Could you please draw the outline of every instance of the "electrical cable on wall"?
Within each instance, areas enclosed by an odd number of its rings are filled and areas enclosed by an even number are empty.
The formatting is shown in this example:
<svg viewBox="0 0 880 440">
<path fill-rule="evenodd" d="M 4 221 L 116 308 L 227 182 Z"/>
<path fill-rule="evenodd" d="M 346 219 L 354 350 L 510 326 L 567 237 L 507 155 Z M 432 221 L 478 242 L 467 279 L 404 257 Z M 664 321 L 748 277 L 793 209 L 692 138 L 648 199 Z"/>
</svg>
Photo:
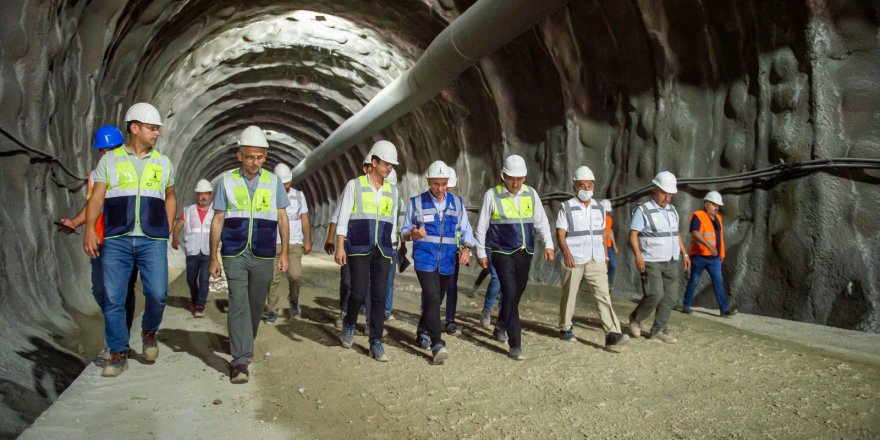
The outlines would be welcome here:
<svg viewBox="0 0 880 440">
<path fill-rule="evenodd" d="M 40 155 L 40 158 L 56 163 L 61 170 L 78 181 L 80 185 L 72 187 L 59 181 L 59 183 L 63 186 L 70 189 L 77 190 L 87 181 L 87 177 L 78 174 L 72 171 L 57 157 L 47 152 L 35 148 L 28 145 L 19 139 L 4 128 L 0 126 L 0 132 L 5 136 L 21 147 L 20 149 L 11 150 L 7 150 L 3 152 L 23 152 L 34 153 Z M 34 157 L 30 153 L 29 156 Z"/>
</svg>

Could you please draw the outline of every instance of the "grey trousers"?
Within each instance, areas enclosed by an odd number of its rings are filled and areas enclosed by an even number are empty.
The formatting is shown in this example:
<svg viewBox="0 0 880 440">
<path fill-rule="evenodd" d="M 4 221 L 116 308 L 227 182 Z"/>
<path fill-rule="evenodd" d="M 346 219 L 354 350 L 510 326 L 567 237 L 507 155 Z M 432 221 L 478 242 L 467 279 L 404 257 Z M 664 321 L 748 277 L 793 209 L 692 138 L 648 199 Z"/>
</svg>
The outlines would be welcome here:
<svg viewBox="0 0 880 440">
<path fill-rule="evenodd" d="M 254 344 L 273 274 L 274 259 L 262 259 L 256 257 L 247 249 L 242 255 L 235 257 L 222 259 L 228 285 L 229 297 L 229 306 L 227 321 L 232 361 L 233 366 L 252 363 L 253 358 Z"/>
<path fill-rule="evenodd" d="M 645 294 L 630 316 L 630 320 L 640 323 L 650 316 L 652 312 L 655 313 L 654 321 L 650 333 L 652 335 L 667 329 L 670 316 L 674 306 L 678 304 L 681 290 L 680 282 L 681 272 L 681 261 L 670 261 L 668 262 L 646 262 L 647 282 Z"/>
</svg>

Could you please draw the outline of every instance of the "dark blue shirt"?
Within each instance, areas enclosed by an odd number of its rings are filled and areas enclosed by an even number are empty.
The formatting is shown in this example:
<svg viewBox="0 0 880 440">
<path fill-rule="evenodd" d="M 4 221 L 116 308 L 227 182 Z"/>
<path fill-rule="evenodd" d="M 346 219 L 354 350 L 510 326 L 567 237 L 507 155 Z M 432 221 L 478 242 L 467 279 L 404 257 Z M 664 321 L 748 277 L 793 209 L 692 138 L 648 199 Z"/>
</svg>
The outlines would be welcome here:
<svg viewBox="0 0 880 440">
<path fill-rule="evenodd" d="M 715 233 L 715 244 L 719 257 L 721 252 L 721 226 L 717 218 L 718 217 L 709 216 L 713 224 L 714 229 Z M 690 232 L 699 231 L 701 227 L 701 223 L 698 216 L 694 215 L 692 218 L 689 229 Z M 718 258 L 718 256 L 714 257 L 709 258 Z"/>
</svg>

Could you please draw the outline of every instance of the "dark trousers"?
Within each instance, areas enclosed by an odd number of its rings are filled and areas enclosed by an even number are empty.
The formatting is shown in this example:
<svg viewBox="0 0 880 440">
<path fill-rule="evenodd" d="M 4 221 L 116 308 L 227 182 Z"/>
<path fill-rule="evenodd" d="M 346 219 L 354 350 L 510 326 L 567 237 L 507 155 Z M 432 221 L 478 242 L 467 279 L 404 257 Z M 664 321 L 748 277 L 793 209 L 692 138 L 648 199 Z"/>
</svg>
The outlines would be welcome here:
<svg viewBox="0 0 880 440">
<path fill-rule="evenodd" d="M 350 266 L 347 264 L 340 267 L 339 303 L 340 310 L 347 311 L 347 306 L 350 295 L 351 285 L 351 281 Z"/>
<path fill-rule="evenodd" d="M 456 314 L 458 294 L 457 287 L 460 264 L 456 260 L 454 272 L 449 276 L 447 276 L 448 281 L 444 282 L 446 298 L 446 307 L 445 316 L 447 322 L 454 322 Z"/>
<path fill-rule="evenodd" d="M 496 326 L 507 331 L 508 343 L 511 348 L 521 348 L 521 328 L 519 312 L 519 304 L 528 281 L 532 256 L 524 250 L 519 250 L 510 255 L 499 253 L 492 253 L 491 262 L 498 276 L 501 286 L 502 300 Z"/>
<path fill-rule="evenodd" d="M 421 293 L 422 311 L 417 330 L 417 334 L 425 332 L 431 337 L 432 346 L 439 344 L 446 346 L 441 337 L 440 304 L 444 289 L 450 282 L 452 275 L 442 275 L 436 270 L 431 272 L 423 271 L 416 271 L 416 273 L 422 289 Z"/>
<path fill-rule="evenodd" d="M 198 254 L 200 255 L 186 256 L 186 261 L 187 281 L 191 296 L 191 300 L 193 304 L 205 306 L 209 289 L 209 273 L 210 255 Z"/>
<path fill-rule="evenodd" d="M 370 341 L 381 340 L 384 324 L 384 308 L 387 290 L 388 275 L 391 265 L 391 260 L 384 257 L 379 249 L 374 247 L 369 254 L 360 256 L 347 256 L 351 279 L 351 289 L 347 304 L 347 311 L 344 322 L 347 326 L 356 324 L 358 315 L 363 304 L 368 290 L 370 303 L 369 322 Z"/>
</svg>

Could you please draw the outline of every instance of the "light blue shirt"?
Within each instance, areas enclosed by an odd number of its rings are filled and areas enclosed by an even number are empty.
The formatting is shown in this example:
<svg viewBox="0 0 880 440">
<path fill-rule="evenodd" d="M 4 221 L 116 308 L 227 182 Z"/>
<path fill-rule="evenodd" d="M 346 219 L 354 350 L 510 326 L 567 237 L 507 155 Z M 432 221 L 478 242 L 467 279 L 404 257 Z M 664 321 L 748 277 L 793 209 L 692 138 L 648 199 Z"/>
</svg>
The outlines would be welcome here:
<svg viewBox="0 0 880 440">
<path fill-rule="evenodd" d="M 415 203 L 420 203 L 421 198 L 421 194 L 410 199 L 407 205 L 406 213 L 404 217 L 404 222 L 400 234 L 402 240 L 405 234 L 413 230 L 415 223 L 420 225 L 424 223 L 422 218 L 417 218 Z M 457 227 L 457 231 L 461 233 L 461 237 L 462 243 L 468 243 L 473 246 L 475 243 L 473 232 L 466 212 L 465 210 L 461 220 Z M 446 198 L 451 195 L 447 193 L 443 200 L 438 202 L 432 194 L 431 199 L 435 207 L 440 214 L 441 218 L 444 214 L 446 207 Z M 458 209 L 464 210 L 463 201 L 461 206 Z"/>
<path fill-rule="evenodd" d="M 227 211 L 227 201 L 224 181 L 221 177 L 216 186 L 214 192 L 213 210 Z M 290 201 L 288 197 L 280 178 L 277 180 L 278 184 L 276 202 L 276 208 L 280 209 L 290 207 Z M 240 173 L 245 181 L 249 194 L 252 200 L 260 178 L 262 171 L 262 167 L 257 173 L 253 180 L 248 179 L 244 170 L 240 168 Z"/>
</svg>

